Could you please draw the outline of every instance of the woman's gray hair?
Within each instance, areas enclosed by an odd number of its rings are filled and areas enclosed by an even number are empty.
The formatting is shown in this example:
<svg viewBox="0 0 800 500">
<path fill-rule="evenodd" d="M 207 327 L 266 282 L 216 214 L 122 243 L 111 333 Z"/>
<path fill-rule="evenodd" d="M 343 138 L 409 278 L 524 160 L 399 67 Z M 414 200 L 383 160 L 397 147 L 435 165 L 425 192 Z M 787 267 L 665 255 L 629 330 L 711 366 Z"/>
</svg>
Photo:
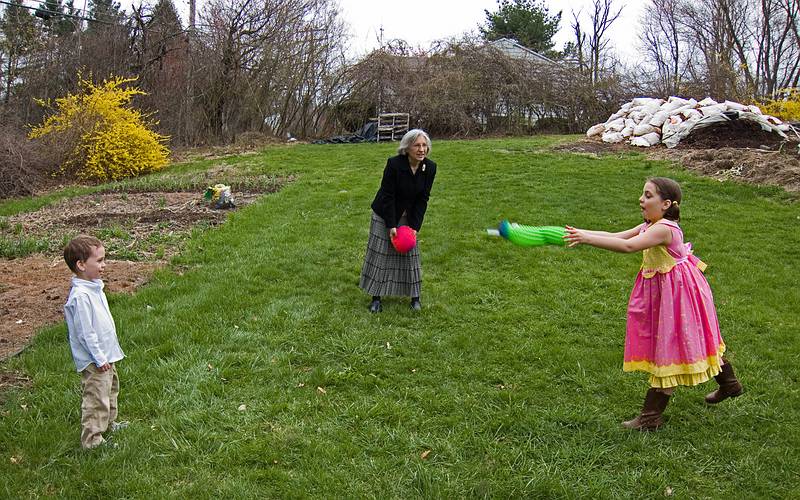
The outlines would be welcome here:
<svg viewBox="0 0 800 500">
<path fill-rule="evenodd" d="M 424 137 L 427 144 L 427 154 L 430 154 L 431 148 L 431 140 L 427 133 L 420 129 L 411 129 L 402 138 L 398 147 L 397 152 L 399 154 L 407 154 L 409 149 L 420 136 Z"/>
</svg>

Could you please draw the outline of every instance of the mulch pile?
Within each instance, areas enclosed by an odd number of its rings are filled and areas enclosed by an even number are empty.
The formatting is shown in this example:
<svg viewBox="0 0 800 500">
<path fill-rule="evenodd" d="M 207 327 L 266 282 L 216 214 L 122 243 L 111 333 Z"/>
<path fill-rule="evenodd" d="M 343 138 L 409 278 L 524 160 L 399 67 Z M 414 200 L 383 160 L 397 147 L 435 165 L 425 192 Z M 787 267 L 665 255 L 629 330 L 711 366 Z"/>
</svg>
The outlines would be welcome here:
<svg viewBox="0 0 800 500">
<path fill-rule="evenodd" d="M 723 123 L 695 130 L 677 145 L 675 149 L 716 149 L 725 147 L 730 148 L 748 148 L 778 150 L 786 141 L 776 133 L 765 131 L 755 123 L 744 121 L 734 121 L 727 123 Z"/>
</svg>

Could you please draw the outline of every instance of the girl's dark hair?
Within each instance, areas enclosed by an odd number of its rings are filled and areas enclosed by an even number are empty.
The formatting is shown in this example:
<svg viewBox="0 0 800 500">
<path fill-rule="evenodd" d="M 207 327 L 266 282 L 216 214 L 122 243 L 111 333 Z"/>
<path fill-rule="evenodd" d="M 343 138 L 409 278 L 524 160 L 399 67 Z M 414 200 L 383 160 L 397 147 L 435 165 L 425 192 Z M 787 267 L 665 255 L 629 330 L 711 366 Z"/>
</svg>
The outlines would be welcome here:
<svg viewBox="0 0 800 500">
<path fill-rule="evenodd" d="M 652 177 L 647 180 L 655 185 L 657 192 L 663 200 L 669 200 L 673 202 L 669 208 L 664 212 L 663 218 L 677 222 L 680 222 L 680 204 L 682 201 L 682 194 L 680 186 L 677 182 L 669 178 L 661 177 Z"/>
</svg>

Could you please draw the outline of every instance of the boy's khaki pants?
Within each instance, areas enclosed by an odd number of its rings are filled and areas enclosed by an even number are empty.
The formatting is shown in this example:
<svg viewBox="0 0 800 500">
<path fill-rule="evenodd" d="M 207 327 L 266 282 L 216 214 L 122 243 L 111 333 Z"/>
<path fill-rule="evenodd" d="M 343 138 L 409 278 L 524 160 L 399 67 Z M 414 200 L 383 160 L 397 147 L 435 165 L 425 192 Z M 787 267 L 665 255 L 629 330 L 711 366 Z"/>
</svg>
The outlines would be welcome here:
<svg viewBox="0 0 800 500">
<path fill-rule="evenodd" d="M 81 437 L 81 444 L 84 449 L 92 448 L 101 444 L 105 441 L 102 434 L 117 417 L 117 401 L 119 390 L 119 382 L 116 368 L 113 363 L 110 369 L 104 372 L 99 371 L 95 364 L 91 364 L 81 372 L 82 382 L 81 424 L 82 428 Z"/>
</svg>

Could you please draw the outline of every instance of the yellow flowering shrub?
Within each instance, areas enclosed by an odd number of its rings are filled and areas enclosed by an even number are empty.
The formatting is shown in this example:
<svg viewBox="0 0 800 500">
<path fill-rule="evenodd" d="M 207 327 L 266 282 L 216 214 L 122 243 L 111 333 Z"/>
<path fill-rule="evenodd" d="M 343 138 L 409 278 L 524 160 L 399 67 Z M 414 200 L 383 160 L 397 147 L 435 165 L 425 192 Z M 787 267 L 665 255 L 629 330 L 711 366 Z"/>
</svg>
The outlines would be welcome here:
<svg viewBox="0 0 800 500">
<path fill-rule="evenodd" d="M 785 98 L 774 100 L 770 100 L 759 105 L 763 112 L 777 117 L 785 121 L 800 121 L 800 88 L 790 88 L 781 92 Z"/>
<path fill-rule="evenodd" d="M 113 77 L 97 86 L 88 80 L 80 79 L 81 92 L 76 95 L 70 94 L 56 100 L 55 107 L 44 101 L 39 103 L 56 110 L 38 126 L 32 127 L 29 137 L 43 139 L 66 149 L 66 157 L 62 165 L 62 171 L 74 173 L 78 178 L 102 181 L 115 180 L 144 174 L 162 169 L 168 162 L 169 151 L 165 144 L 168 138 L 149 129 L 146 116 L 129 105 L 133 97 L 145 93 L 127 85 L 136 78 Z"/>
</svg>

